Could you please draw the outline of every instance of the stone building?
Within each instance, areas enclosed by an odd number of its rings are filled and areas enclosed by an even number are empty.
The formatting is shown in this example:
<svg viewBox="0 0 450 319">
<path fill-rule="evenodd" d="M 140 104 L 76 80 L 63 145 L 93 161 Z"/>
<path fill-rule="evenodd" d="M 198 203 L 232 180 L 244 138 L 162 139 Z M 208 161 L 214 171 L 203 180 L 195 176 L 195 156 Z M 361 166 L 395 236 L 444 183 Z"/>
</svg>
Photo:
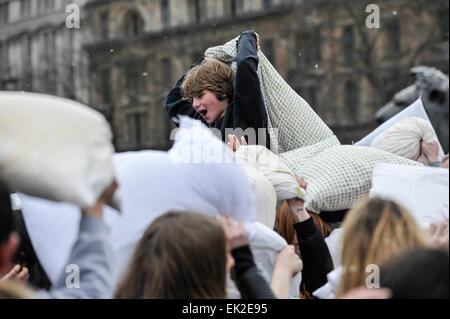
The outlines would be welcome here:
<svg viewBox="0 0 450 319">
<path fill-rule="evenodd" d="M 163 106 L 165 94 L 192 62 L 196 60 L 208 47 L 221 44 L 236 36 L 244 29 L 255 29 L 262 37 L 262 50 L 292 87 L 306 99 L 316 111 L 335 131 L 343 143 L 352 143 L 375 127 L 373 115 L 395 92 L 409 84 L 409 68 L 414 65 L 423 64 L 434 66 L 448 74 L 448 1 L 380 1 L 380 29 L 368 29 L 363 25 L 368 14 L 362 1 L 252 0 L 206 0 L 108 1 L 90 0 L 85 7 L 92 41 L 85 46 L 90 56 L 91 104 L 109 116 L 114 125 L 117 149 L 124 150 L 147 148 L 166 149 L 170 145 L 168 137 L 172 126 L 169 122 Z"/>
<path fill-rule="evenodd" d="M 448 0 L 377 0 L 380 10 L 380 28 L 370 29 L 365 26 L 367 15 L 365 1 L 359 0 L 78 0 L 86 4 L 82 9 L 83 24 L 80 30 L 69 30 L 63 27 L 65 16 L 63 3 L 76 2 L 60 0 L 0 0 L 0 76 L 8 78 L 7 68 L 17 78 L 18 88 L 67 96 L 83 101 L 102 112 L 110 122 L 115 136 L 114 142 L 118 151 L 134 150 L 143 148 L 166 149 L 171 145 L 169 135 L 173 127 L 163 107 L 165 95 L 174 83 L 207 48 L 221 44 L 237 36 L 244 29 L 254 29 L 262 37 L 262 49 L 279 72 L 298 93 L 303 96 L 334 131 L 343 143 L 352 143 L 376 127 L 373 114 L 400 89 L 410 84 L 409 71 L 411 66 L 423 64 L 436 67 L 448 75 Z M 48 3 L 56 4 L 53 10 L 41 11 Z M 87 78 L 82 74 L 88 69 Z"/>
<path fill-rule="evenodd" d="M 81 9 L 86 0 L 0 0 L 0 78 L 4 86 L 13 81 L 11 89 L 44 93 L 62 96 L 88 103 L 87 61 L 86 56 L 82 52 L 83 29 L 67 28 L 66 21 L 70 13 L 65 11 L 70 4 L 74 4 Z"/>
</svg>

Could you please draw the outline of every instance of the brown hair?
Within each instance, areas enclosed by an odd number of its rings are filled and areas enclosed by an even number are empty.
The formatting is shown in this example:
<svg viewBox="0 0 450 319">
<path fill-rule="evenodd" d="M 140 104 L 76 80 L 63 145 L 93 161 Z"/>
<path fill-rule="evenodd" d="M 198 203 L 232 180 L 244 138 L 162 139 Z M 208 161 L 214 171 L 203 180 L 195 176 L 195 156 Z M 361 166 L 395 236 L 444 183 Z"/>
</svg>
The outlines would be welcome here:
<svg viewBox="0 0 450 319">
<path fill-rule="evenodd" d="M 179 212 L 169 212 L 155 220 L 149 227 L 136 247 L 128 272 L 119 285 L 114 298 L 161 299 L 167 299 L 226 298 L 226 239 L 222 228 L 219 222 L 210 217 L 193 213 Z"/>
<path fill-rule="evenodd" d="M 292 243 L 295 236 L 295 230 L 293 226 L 295 222 L 289 207 L 285 200 L 283 204 L 276 214 L 274 230 L 280 234 L 287 242 L 288 244 Z M 331 232 L 330 227 L 322 219 L 319 215 L 308 211 L 308 213 L 311 217 L 321 232 L 324 238 L 328 237 Z"/>
<path fill-rule="evenodd" d="M 378 198 L 372 198 L 361 202 L 351 209 L 345 218 L 342 227 L 343 227 L 342 266 L 344 271 L 336 295 L 337 299 L 338 298 L 353 288 L 364 285 L 367 274 L 366 267 L 372 264 L 379 265 L 401 251 L 417 247 L 423 247 L 428 245 L 415 221 L 408 211 L 399 205 L 391 201 Z"/>
<path fill-rule="evenodd" d="M 199 95 L 205 89 L 209 90 L 215 93 L 219 101 L 224 100 L 223 93 L 231 101 L 234 90 L 233 85 L 235 74 L 231 67 L 224 63 L 218 60 L 204 60 L 202 63 L 192 68 L 186 76 L 182 84 L 181 89 L 183 94 L 186 99 L 192 101 L 194 97 Z"/>
</svg>

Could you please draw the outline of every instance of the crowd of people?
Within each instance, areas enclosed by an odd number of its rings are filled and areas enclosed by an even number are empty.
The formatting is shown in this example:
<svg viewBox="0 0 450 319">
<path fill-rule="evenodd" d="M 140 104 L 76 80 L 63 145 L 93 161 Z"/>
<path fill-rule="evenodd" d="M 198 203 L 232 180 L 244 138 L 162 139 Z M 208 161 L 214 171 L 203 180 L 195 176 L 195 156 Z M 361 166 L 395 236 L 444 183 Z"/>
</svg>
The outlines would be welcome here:
<svg viewBox="0 0 450 319">
<path fill-rule="evenodd" d="M 263 228 L 284 242 L 275 259 L 271 261 L 270 276 L 264 276 L 261 267 L 264 248 L 256 245 L 244 222 L 228 212 L 215 216 L 181 208 L 165 211 L 148 224 L 117 279 L 114 274 L 116 258 L 103 211 L 122 182 L 117 178 L 102 193 L 94 206 L 82 209 L 77 236 L 66 264 L 79 266 L 79 280 L 68 284 L 68 273 L 62 272 L 57 280 L 50 280 L 33 246 L 37 245 L 30 236 L 20 210 L 12 208 L 11 191 L 4 180 L 0 184 L 0 298 L 107 298 L 130 299 L 206 299 L 241 298 L 246 299 L 309 298 L 370 299 L 403 298 L 449 298 L 449 260 L 448 201 L 444 209 L 444 219 L 424 230 L 409 211 L 391 199 L 366 196 L 347 211 L 343 220 L 337 223 L 329 223 L 317 213 L 307 210 L 302 192 L 308 193 L 309 180 L 303 176 L 295 176 L 299 195 L 281 201 L 268 216 L 273 216 Z M 228 128 L 245 130 L 251 127 L 265 136 L 256 136 L 260 146 L 270 148 L 268 118 L 258 76 L 258 53 L 261 49 L 259 35 L 252 31 L 243 31 L 237 41 L 236 70 L 218 60 L 203 56 L 182 76 L 168 95 L 165 110 L 176 125 L 182 116 L 188 116 L 220 131 L 222 141 L 232 154 L 248 146 L 249 142 L 245 135 L 226 135 Z M 448 170 L 448 155 L 439 161 L 439 144 L 429 124 L 421 120 L 408 119 L 377 138 L 371 146 L 416 161 L 431 170 Z M 404 135 L 412 136 L 408 130 L 416 132 L 417 145 L 405 144 Z M 216 180 L 237 191 L 244 186 L 230 180 Z M 214 202 L 218 211 L 224 211 L 226 195 Z M 202 181 L 194 178 L 184 182 L 195 190 Z M 162 172 L 158 178 L 172 178 Z M 300 283 L 292 279 L 300 274 Z M 180 173 L 179 179 L 189 179 Z"/>
</svg>

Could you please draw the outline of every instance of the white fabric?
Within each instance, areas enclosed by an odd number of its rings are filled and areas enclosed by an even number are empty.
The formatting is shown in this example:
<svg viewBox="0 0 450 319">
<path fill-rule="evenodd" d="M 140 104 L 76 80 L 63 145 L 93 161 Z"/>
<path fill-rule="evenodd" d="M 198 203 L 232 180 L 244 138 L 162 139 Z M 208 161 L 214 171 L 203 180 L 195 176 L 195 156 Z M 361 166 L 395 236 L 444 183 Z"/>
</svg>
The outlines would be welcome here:
<svg viewBox="0 0 450 319">
<path fill-rule="evenodd" d="M 327 278 L 328 282 L 323 286 L 319 288 L 313 292 L 313 296 L 314 296 L 320 299 L 334 299 L 342 277 L 343 271 L 343 267 L 338 267 L 340 268 L 335 268 L 334 270 L 327 274 Z"/>
<path fill-rule="evenodd" d="M 342 247 L 342 241 L 343 229 L 341 228 L 337 228 L 332 231 L 330 235 L 326 238 L 325 239 L 327 246 L 332 258 L 334 267 L 335 268 L 341 267 Z"/>
<path fill-rule="evenodd" d="M 258 169 L 249 166 L 245 166 L 244 169 L 247 175 L 249 181 L 251 185 L 253 194 L 255 209 L 255 215 L 256 221 L 260 222 L 268 227 L 273 229 L 275 221 L 276 210 L 277 202 L 277 195 L 273 186 L 270 182 Z"/>
<path fill-rule="evenodd" d="M 255 222 L 255 237 L 249 242 L 251 250 L 258 268 L 261 272 L 263 276 L 269 284 L 271 283 L 275 262 L 279 254 L 284 247 L 287 246 L 287 242 L 276 232 L 264 225 L 258 222 Z M 290 299 L 299 299 L 299 294 L 300 286 L 302 278 L 301 271 L 291 279 L 290 294 Z M 227 282 L 227 290 L 229 296 L 236 296 L 236 287 L 234 282 Z"/>
<path fill-rule="evenodd" d="M 253 196 L 245 172 L 239 165 L 234 163 L 191 164 L 182 164 L 171 161 L 171 154 L 166 152 L 152 151 L 142 151 L 117 154 L 114 157 L 114 164 L 122 194 L 122 217 L 112 213 L 113 209 L 106 206 L 104 219 L 111 231 L 110 236 L 116 257 L 116 280 L 122 275 L 136 244 L 154 219 L 169 211 L 191 211 L 214 217 L 224 214 L 243 221 L 250 240 L 255 236 Z M 75 205 L 57 203 L 21 194 L 22 210 L 31 240 L 44 269 L 53 283 L 64 270 L 71 248 L 78 235 L 79 210 Z M 207 148 L 221 158 L 228 156 L 222 153 L 225 144 L 214 136 L 203 126 L 194 128 L 192 122 L 182 120 L 181 125 L 185 129 L 180 131 L 172 151 L 194 152 L 191 148 L 201 146 L 201 141 L 196 144 L 185 144 L 193 130 L 198 130 Z M 187 128 L 191 124 L 191 129 Z"/>
<path fill-rule="evenodd" d="M 53 200 L 73 203 L 81 207 L 89 207 L 93 205 L 103 190 L 113 181 L 114 175 L 112 157 L 114 150 L 111 143 L 112 135 L 108 124 L 102 115 L 91 108 L 73 101 L 57 97 L 33 93 L 5 92 L 0 92 L 0 142 L 2 149 L 0 153 L 0 179 L 4 181 L 11 190 Z"/>
<path fill-rule="evenodd" d="M 292 198 L 296 198 L 302 195 L 299 191 L 298 187 L 298 183 L 294 174 L 280 159 L 279 157 L 264 146 L 254 145 L 247 146 L 241 146 L 236 153 L 236 160 L 240 165 L 255 167 L 267 177 L 275 189 L 277 194 L 278 201 L 283 201 Z"/>
<path fill-rule="evenodd" d="M 424 119 L 431 123 L 427 115 L 421 99 L 421 97 L 412 104 L 385 122 L 378 127 L 372 132 L 362 139 L 353 145 L 360 146 L 370 146 L 373 140 L 380 134 L 394 125 L 399 121 L 405 118 L 410 117 L 416 117 Z M 441 146 L 439 142 L 439 160 L 442 160 L 445 155 Z"/>
<path fill-rule="evenodd" d="M 426 165 L 430 165 L 428 159 L 421 155 L 422 151 L 421 143 L 424 142 L 430 144 L 438 140 L 433 127 L 429 121 L 415 117 L 408 117 L 400 120 L 394 125 L 376 137 L 372 142 L 370 146 L 413 160 L 418 161 Z"/>
<path fill-rule="evenodd" d="M 392 200 L 406 208 L 414 217 L 420 226 L 425 228 L 429 226 L 430 221 L 443 221 L 448 220 L 449 182 L 449 169 L 425 167 L 415 167 L 399 165 L 380 164 L 375 167 L 372 180 L 372 187 L 370 191 L 370 197 L 380 197 Z M 447 202 L 447 212 L 444 208 Z"/>
</svg>

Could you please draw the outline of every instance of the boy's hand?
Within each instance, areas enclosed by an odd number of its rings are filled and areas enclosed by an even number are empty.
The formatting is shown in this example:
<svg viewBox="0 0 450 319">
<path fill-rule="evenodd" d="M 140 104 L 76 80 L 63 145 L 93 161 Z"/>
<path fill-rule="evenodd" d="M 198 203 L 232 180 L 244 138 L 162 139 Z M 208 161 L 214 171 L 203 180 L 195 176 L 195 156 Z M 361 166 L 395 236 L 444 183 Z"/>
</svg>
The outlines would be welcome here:
<svg viewBox="0 0 450 319">
<path fill-rule="evenodd" d="M 230 134 L 229 136 L 228 134 L 228 139 L 227 146 L 235 152 L 239 149 L 241 145 L 238 138 L 234 135 Z M 243 145 L 248 145 L 247 142 L 244 137 L 241 137 L 242 146 Z"/>
</svg>

